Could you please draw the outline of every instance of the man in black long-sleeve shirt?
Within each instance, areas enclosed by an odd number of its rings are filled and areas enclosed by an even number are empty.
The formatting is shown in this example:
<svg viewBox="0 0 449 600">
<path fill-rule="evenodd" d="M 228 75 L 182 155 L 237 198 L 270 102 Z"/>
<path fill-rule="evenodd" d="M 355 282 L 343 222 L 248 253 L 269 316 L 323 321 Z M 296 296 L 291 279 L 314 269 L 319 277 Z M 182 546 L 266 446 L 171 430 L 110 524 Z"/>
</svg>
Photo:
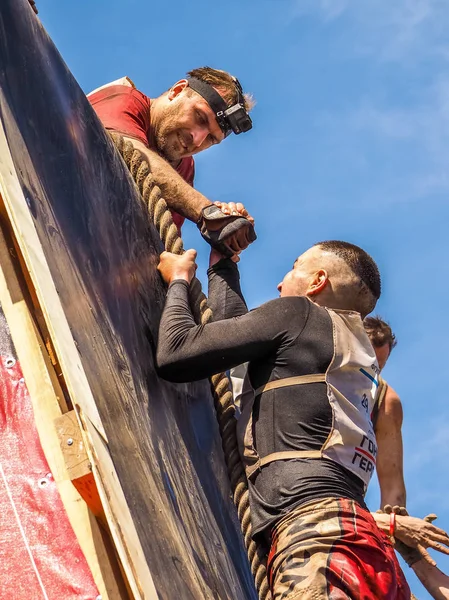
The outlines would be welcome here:
<svg viewBox="0 0 449 600">
<path fill-rule="evenodd" d="M 194 253 L 180 258 L 162 254 L 160 270 L 169 287 L 159 335 L 158 360 L 160 376 L 173 381 L 189 381 L 206 377 L 248 361 L 250 388 L 242 400 L 242 415 L 239 421 L 241 452 L 249 482 L 253 535 L 264 536 L 271 545 L 268 568 L 274 599 L 363 598 L 409 599 L 410 592 L 386 536 L 377 527 L 365 506 L 363 496 L 374 469 L 377 448 L 370 417 L 376 389 L 379 368 L 361 319 L 373 309 L 380 294 L 380 277 L 374 261 L 360 248 L 344 242 L 324 242 L 313 247 L 299 257 L 279 287 L 281 297 L 248 313 L 240 291 L 237 267 L 229 260 L 221 261 L 210 270 L 210 301 L 223 316 L 233 314 L 233 318 L 200 326 L 195 325 L 189 304 L 188 287 L 194 273 Z"/>
</svg>

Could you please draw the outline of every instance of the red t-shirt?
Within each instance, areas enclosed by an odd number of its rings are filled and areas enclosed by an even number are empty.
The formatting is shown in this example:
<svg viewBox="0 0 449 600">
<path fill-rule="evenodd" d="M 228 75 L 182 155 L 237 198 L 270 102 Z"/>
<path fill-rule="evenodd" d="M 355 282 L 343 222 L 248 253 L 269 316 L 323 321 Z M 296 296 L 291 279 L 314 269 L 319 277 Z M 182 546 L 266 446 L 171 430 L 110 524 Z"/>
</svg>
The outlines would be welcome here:
<svg viewBox="0 0 449 600">
<path fill-rule="evenodd" d="M 105 87 L 87 96 L 89 100 L 105 128 L 113 130 L 138 140 L 149 147 L 153 147 L 150 130 L 150 115 L 151 99 L 133 87 L 122 85 L 113 85 Z M 187 157 L 182 159 L 176 169 L 186 182 L 193 186 L 194 176 L 194 162 L 193 157 Z M 172 212 L 173 219 L 179 230 L 185 219 L 179 214 Z"/>
</svg>

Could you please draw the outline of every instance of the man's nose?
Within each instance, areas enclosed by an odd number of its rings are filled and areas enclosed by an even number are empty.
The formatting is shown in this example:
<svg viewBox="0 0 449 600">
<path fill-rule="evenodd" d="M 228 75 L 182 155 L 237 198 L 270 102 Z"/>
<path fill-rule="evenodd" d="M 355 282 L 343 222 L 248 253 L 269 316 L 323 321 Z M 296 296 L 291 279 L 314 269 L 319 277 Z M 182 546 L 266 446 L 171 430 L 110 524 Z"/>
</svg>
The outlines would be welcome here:
<svg viewBox="0 0 449 600">
<path fill-rule="evenodd" d="M 207 127 L 197 127 L 191 131 L 193 145 L 198 148 L 202 145 L 209 134 L 209 131 Z"/>
<path fill-rule="evenodd" d="M 280 293 L 282 290 L 282 282 L 280 282 L 277 286 L 277 289 Z"/>
</svg>

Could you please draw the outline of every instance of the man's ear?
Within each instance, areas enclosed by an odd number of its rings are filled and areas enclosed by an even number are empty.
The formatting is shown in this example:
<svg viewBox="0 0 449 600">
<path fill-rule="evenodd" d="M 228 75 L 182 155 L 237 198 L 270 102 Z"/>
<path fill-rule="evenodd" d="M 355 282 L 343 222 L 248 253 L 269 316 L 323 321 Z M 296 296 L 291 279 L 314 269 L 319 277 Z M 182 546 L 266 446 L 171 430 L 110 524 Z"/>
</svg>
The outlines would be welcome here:
<svg viewBox="0 0 449 600">
<path fill-rule="evenodd" d="M 188 80 L 186 79 L 182 79 L 175 83 L 170 89 L 168 93 L 168 98 L 169 100 L 173 100 L 188 87 Z"/>
<path fill-rule="evenodd" d="M 329 280 L 328 275 L 326 270 L 320 269 L 314 274 L 313 278 L 309 283 L 306 293 L 307 296 L 313 296 L 321 292 L 327 285 Z"/>
</svg>

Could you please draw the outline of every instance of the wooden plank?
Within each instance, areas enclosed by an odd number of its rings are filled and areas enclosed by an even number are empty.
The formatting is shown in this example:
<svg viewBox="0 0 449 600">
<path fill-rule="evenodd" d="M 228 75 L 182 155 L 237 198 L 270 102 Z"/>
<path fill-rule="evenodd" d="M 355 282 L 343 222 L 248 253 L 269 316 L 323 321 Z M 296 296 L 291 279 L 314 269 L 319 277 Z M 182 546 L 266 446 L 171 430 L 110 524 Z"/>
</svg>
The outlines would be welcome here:
<svg viewBox="0 0 449 600">
<path fill-rule="evenodd" d="M 46 351 L 32 318 L 22 292 L 2 229 L 0 227 L 0 303 L 8 323 L 30 396 L 32 401 L 36 424 L 43 449 L 69 519 L 103 600 L 124 600 L 128 597 L 114 553 L 105 546 L 105 537 L 95 519 L 71 483 L 59 445 L 59 440 L 52 421 L 61 415 L 61 404 L 64 404 L 64 397 L 49 361 Z"/>
<path fill-rule="evenodd" d="M 76 413 L 72 410 L 55 419 L 55 426 L 59 438 L 61 451 L 63 455 L 70 480 L 73 481 L 92 473 L 92 468 L 87 453 Z"/>
<path fill-rule="evenodd" d="M 121 547 L 120 557 L 134 598 L 145 600 L 158 600 L 159 596 L 149 571 L 145 557 L 139 542 L 133 542 L 136 537 L 136 529 L 133 522 L 126 517 L 129 510 L 119 481 L 108 449 L 103 437 L 99 433 L 87 418 L 84 422 L 84 430 L 90 439 L 93 456 L 92 467 L 111 533 L 117 545 Z"/>
<path fill-rule="evenodd" d="M 92 470 L 92 465 L 88 455 L 76 412 L 72 410 L 55 419 L 55 427 L 59 438 L 61 451 L 63 455 L 70 480 L 84 501 L 95 516 L 104 519 L 104 512 Z"/>
<path fill-rule="evenodd" d="M 5 133 L 0 145 L 0 179 L 10 219 L 46 320 L 71 398 L 86 424 L 94 474 L 123 563 L 127 562 L 138 589 L 146 593 L 149 574 L 161 600 L 177 598 L 252 599 L 256 596 L 229 488 L 208 381 L 187 385 L 168 384 L 157 377 L 154 365 L 155 346 L 165 291 L 156 269 L 161 244 L 127 170 L 86 99 L 37 20 L 23 10 L 23 0 L 3 0 L 0 26 L 5 35 L 0 37 L 0 117 Z"/>
</svg>

